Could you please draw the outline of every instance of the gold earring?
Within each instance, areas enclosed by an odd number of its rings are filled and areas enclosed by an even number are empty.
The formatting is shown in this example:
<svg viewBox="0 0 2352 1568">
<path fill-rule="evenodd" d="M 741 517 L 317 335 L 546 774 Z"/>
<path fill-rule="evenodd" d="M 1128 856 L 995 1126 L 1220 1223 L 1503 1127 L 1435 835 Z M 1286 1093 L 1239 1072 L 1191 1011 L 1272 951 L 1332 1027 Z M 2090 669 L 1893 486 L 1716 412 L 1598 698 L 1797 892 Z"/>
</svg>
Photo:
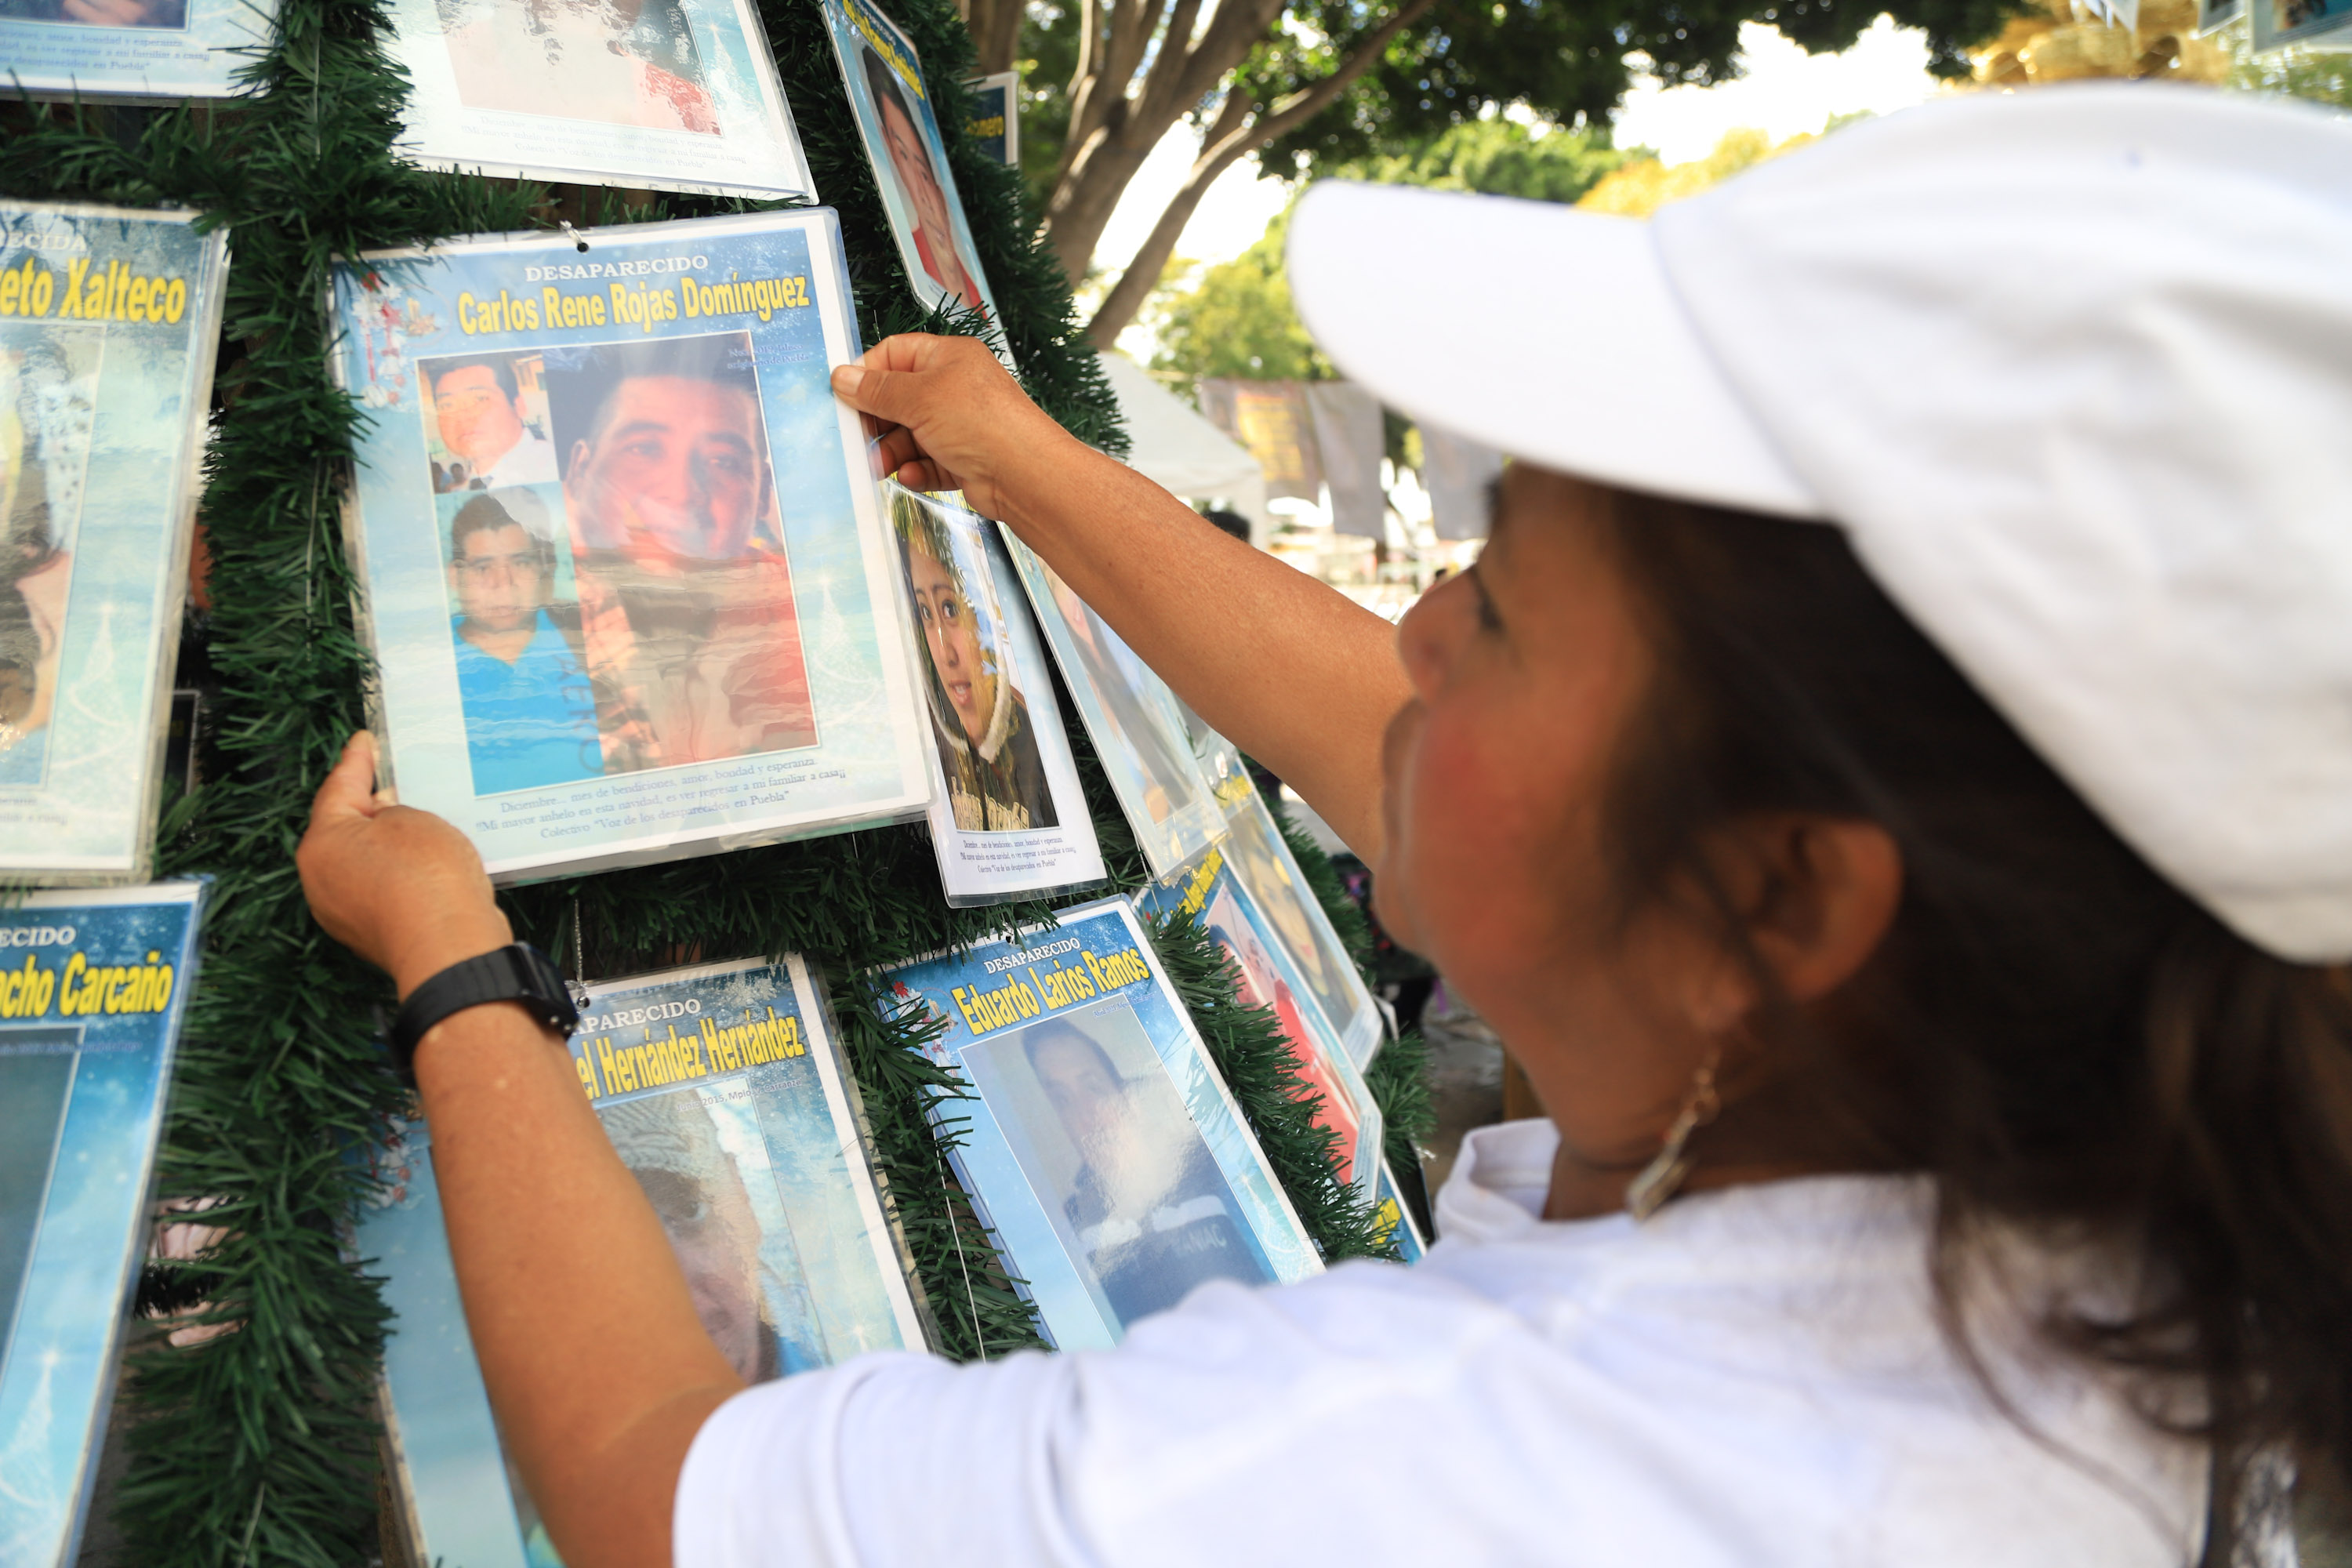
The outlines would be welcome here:
<svg viewBox="0 0 2352 1568">
<path fill-rule="evenodd" d="M 1624 1207 L 1637 1222 L 1645 1221 L 1675 1194 L 1696 1164 L 1685 1150 L 1690 1137 L 1699 1128 L 1714 1121 L 1721 1107 L 1716 1086 L 1717 1057 L 1711 1056 L 1698 1068 L 1690 1093 L 1666 1133 L 1658 1154 L 1628 1184 Z"/>
</svg>

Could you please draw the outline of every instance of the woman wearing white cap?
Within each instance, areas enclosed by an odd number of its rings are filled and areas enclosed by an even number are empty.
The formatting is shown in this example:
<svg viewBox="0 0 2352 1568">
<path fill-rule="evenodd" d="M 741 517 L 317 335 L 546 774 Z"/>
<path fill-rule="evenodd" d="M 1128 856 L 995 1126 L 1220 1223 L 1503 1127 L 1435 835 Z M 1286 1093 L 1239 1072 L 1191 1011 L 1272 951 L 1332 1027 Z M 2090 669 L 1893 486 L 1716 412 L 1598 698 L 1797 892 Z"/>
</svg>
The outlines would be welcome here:
<svg viewBox="0 0 2352 1568">
<path fill-rule="evenodd" d="M 1969 98 L 1853 129 L 1638 226 L 1550 207 L 1403 190 L 1318 188 L 1293 219 L 1295 297 L 1336 363 L 1395 407 L 1516 453 L 1478 569 L 1429 595 L 1397 634 L 1066 437 L 971 343 L 896 338 L 837 377 L 914 483 L 955 486 L 1027 538 L 1212 724 L 1270 763 L 1375 864 L 1383 918 L 1502 1030 L 1551 1116 L 1474 1135 L 1436 1206 L 1444 1239 L 1416 1270 L 1354 1264 L 1280 1290 L 1209 1284 L 1108 1352 L 967 1366 L 888 1355 L 741 1392 L 700 1335 L 653 1219 L 589 1245 L 548 1217 L 614 1212 L 628 1191 L 565 1065 L 511 1007 L 457 1014 L 417 1056 L 461 1279 L 493 1399 L 570 1563 L 680 1564 L 1475 1563 L 2175 1564 L 2273 1551 L 2282 1479 L 2338 1487 L 2352 1436 L 2352 133 L 2317 117 L 2172 89 Z M 321 921 L 409 987 L 507 935 L 461 838 L 429 817 L 369 802 L 362 746 L 323 788 L 302 866 Z"/>
</svg>

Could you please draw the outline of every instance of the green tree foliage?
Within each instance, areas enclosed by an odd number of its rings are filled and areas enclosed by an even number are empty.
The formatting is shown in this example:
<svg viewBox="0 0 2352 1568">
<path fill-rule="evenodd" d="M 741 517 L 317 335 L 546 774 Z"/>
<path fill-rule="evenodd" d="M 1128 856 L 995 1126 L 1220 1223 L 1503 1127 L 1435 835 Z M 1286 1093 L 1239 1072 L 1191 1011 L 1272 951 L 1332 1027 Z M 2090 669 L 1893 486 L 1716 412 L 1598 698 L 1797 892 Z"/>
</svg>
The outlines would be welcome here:
<svg viewBox="0 0 2352 1568">
<path fill-rule="evenodd" d="M 1153 312 L 1162 348 L 1152 363 L 1155 370 L 1178 372 L 1189 381 L 1210 377 L 1268 380 L 1328 380 L 1334 373 L 1296 315 L 1283 264 L 1287 213 L 1277 216 L 1261 238 L 1231 262 L 1208 267 L 1191 286 L 1171 291 Z"/>
<path fill-rule="evenodd" d="M 1283 266 L 1287 213 L 1276 217 L 1262 238 L 1232 261 L 1207 268 L 1192 279 L 1190 263 L 1171 263 L 1160 294 L 1144 313 L 1162 345 L 1151 367 L 1186 377 L 1321 380 L 1334 374 L 1296 315 Z M 1374 155 L 1329 171 L 1343 177 L 1569 203 L 1578 200 L 1608 174 L 1645 153 L 1615 149 L 1605 132 L 1549 132 L 1499 119 L 1456 126 L 1413 153 Z"/>
<path fill-rule="evenodd" d="M 1649 155 L 1643 149 L 1617 149 L 1606 131 L 1543 131 L 1512 121 L 1495 119 L 1454 126 L 1421 147 L 1404 153 L 1378 153 L 1327 170 L 1332 176 L 1388 184 L 1402 184 L 1570 204 L 1579 200 L 1599 181 L 1630 161 Z"/>
</svg>

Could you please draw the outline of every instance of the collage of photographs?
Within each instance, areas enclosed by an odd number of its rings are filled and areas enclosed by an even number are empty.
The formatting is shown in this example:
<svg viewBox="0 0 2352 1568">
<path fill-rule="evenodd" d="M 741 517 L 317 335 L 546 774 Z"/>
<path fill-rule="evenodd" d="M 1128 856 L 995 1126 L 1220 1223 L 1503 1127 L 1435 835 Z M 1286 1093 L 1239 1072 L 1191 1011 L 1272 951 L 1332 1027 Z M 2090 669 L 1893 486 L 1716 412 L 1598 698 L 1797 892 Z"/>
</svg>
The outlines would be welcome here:
<svg viewBox="0 0 2352 1568">
<path fill-rule="evenodd" d="M 342 511 L 383 785 L 458 826 L 505 884 L 890 825 L 924 822 L 949 906 L 1089 899 L 1012 938 L 876 972 L 888 999 L 944 1026 L 926 1049 L 966 1088 L 970 1133 L 948 1162 L 1049 1344 L 1105 1347 L 1206 1282 L 1288 1283 L 1318 1271 L 1320 1257 L 1153 951 L 1149 923 L 1213 864 L 1214 887 L 1195 908 L 1246 1005 L 1264 1009 L 1331 1141 L 1334 1172 L 1405 1249 L 1419 1245 L 1381 1159 L 1382 1119 L 1361 1078 L 1381 1016 L 1242 765 L 1091 608 L 1011 533 L 950 495 L 915 492 L 869 472 L 863 429 L 826 381 L 863 349 L 834 213 L 814 206 L 596 233 L 481 236 L 341 258 L 332 268 L 333 370 L 363 418 Z M 188 216 L 0 205 L 0 874 L 37 883 L 126 881 L 119 893 L 41 892 L 0 922 L 34 944 L 162 920 L 182 988 L 147 1026 L 144 1089 L 121 1108 L 152 1154 L 205 885 L 142 884 L 150 873 L 228 236 L 198 236 Z M 750 1384 L 941 1337 L 887 1205 L 819 976 L 791 956 L 582 983 L 572 1058 L 600 1124 L 661 1222 L 706 1333 Z M 817 198 L 751 0 L 394 0 L 394 51 L 415 87 L 400 147 L 424 165 L 767 198 Z M 382 1368 L 393 1510 L 416 1561 L 555 1568 L 562 1563 L 484 1392 L 443 1226 L 428 1128 L 392 1120 L 366 1155 L 379 1190 L 352 1243 L 379 1261 L 400 1327 Z M 50 1252 L 112 1245 L 105 1289 L 128 1289 L 140 1225 L 66 1183 L 69 1110 L 105 1081 L 81 1032 L 0 1026 L 0 1416 L 23 1401 L 26 1346 L 58 1300 Z M 822 0 L 847 98 L 917 303 L 996 317 L 912 43 L 868 0 Z M 78 1538 L 116 1345 L 76 1363 L 91 1399 L 31 1424 L 42 1468 L 9 1470 L 40 1493 L 35 1558 Z M 214 0 L 0 0 L 0 42 L 19 26 L 150 33 L 209 58 Z M 1070 725 L 1077 724 L 1158 883 L 1114 892 Z M 992 132 L 1013 145 L 1011 84 L 998 80 Z"/>
</svg>

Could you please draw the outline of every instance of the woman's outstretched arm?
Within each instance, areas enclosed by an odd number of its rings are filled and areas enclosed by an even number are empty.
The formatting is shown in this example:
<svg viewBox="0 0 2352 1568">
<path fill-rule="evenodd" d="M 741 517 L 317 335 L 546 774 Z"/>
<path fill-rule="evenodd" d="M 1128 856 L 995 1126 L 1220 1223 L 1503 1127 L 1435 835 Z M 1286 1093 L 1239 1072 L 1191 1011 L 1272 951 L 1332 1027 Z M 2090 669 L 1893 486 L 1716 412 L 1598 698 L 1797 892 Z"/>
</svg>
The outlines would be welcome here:
<svg viewBox="0 0 2352 1568">
<path fill-rule="evenodd" d="M 1150 480 L 1072 437 L 1023 394 L 992 354 L 974 339 L 911 335 L 890 338 L 834 374 L 836 393 L 883 425 L 885 458 L 902 481 L 921 489 L 961 489 L 975 509 L 1007 522 L 1206 721 L 1294 787 L 1368 861 L 1380 848 L 1381 749 L 1387 724 L 1411 694 L 1389 624 L 1335 590 L 1221 531 Z"/>
</svg>

